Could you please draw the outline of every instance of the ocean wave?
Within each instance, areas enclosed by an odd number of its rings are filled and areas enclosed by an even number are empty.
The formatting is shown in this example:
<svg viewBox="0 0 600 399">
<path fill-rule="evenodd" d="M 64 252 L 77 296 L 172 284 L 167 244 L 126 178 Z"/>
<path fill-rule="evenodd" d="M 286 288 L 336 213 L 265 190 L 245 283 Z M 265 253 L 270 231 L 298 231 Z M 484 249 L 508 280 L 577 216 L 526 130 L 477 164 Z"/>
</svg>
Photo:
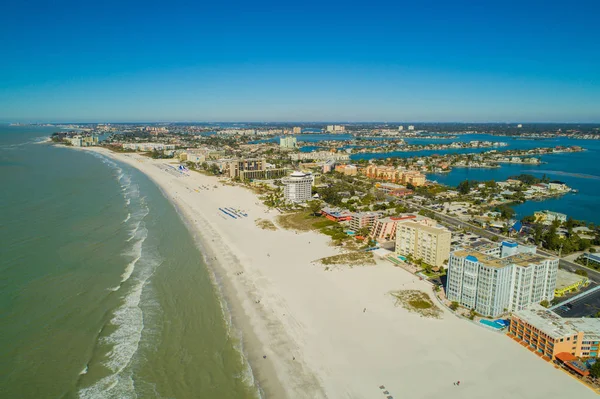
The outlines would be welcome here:
<svg viewBox="0 0 600 399">
<path fill-rule="evenodd" d="M 130 220 L 131 216 L 131 213 L 128 213 L 126 218 L 121 222 L 124 223 L 125 223 Z"/>
<path fill-rule="evenodd" d="M 122 283 L 128 280 L 133 272 L 137 263 L 140 259 L 142 255 L 142 250 L 143 244 L 147 237 L 148 231 L 145 226 L 141 226 L 141 229 L 138 228 L 134 236 L 137 240 L 132 247 L 125 255 L 133 257 L 133 260 L 129 262 L 125 269 L 124 273 L 121 275 L 122 279 L 121 281 Z"/>
<path fill-rule="evenodd" d="M 133 279 L 134 283 L 119 308 L 116 309 L 109 323 L 117 328 L 109 335 L 100 339 L 98 343 L 109 345 L 111 348 L 102 364 L 106 368 L 111 371 L 111 374 L 99 380 L 89 387 L 81 388 L 78 396 L 83 399 L 112 398 L 137 397 L 131 373 L 127 368 L 131 363 L 138 349 L 144 328 L 144 315 L 140 304 L 142 295 L 145 285 L 156 269 L 162 263 L 162 259 L 150 249 L 142 254 L 135 271 Z"/>
</svg>

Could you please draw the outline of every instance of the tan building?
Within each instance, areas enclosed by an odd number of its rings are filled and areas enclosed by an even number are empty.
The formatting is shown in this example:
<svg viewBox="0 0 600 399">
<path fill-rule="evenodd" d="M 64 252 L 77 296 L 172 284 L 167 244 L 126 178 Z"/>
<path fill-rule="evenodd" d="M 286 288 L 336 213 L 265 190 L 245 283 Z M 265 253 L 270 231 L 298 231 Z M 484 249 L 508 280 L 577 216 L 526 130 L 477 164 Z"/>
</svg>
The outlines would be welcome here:
<svg viewBox="0 0 600 399">
<path fill-rule="evenodd" d="M 420 259 L 429 264 L 436 267 L 442 266 L 449 257 L 450 252 L 451 232 L 444 228 L 430 226 L 435 222 L 423 221 L 419 222 L 411 221 L 405 221 L 397 224 L 396 233 L 396 254 L 405 256 L 411 255 L 414 259 Z"/>
<path fill-rule="evenodd" d="M 566 353 L 581 358 L 597 358 L 600 353 L 599 349 L 600 339 L 600 318 L 563 318 L 552 311 L 537 304 L 532 304 L 528 308 L 512 313 L 509 331 L 509 335 L 525 346 L 529 347 L 541 355 L 553 360 L 561 353 Z"/>
<path fill-rule="evenodd" d="M 352 217 L 350 221 L 350 229 L 356 232 L 357 231 L 363 228 L 370 228 L 374 223 L 380 216 L 380 214 L 376 212 L 357 212 L 352 214 Z"/>
<path fill-rule="evenodd" d="M 293 134 L 301 134 L 302 132 L 302 128 L 300 127 L 293 127 Z"/>
<path fill-rule="evenodd" d="M 388 217 L 376 220 L 374 222 L 373 226 L 369 235 L 370 238 L 378 242 L 382 242 L 395 241 L 396 237 L 396 233 L 397 225 L 400 221 L 416 220 L 417 216 L 415 215 L 405 215 L 407 216 L 393 217 Z"/>
<path fill-rule="evenodd" d="M 425 175 L 418 171 L 406 170 L 401 170 L 391 166 L 370 165 L 364 169 L 364 174 L 369 178 L 388 181 L 393 183 L 410 184 L 414 186 L 420 186 L 424 185 L 426 180 Z"/>
<path fill-rule="evenodd" d="M 256 158 L 252 159 L 223 160 L 220 164 L 221 169 L 222 173 L 229 177 L 233 179 L 240 178 L 240 171 L 262 171 L 266 170 L 266 161 L 264 158 L 260 159 Z"/>
<path fill-rule="evenodd" d="M 335 167 L 335 171 L 341 173 L 345 175 L 355 176 L 358 172 L 358 168 L 354 165 L 343 164 L 341 165 L 336 165 Z"/>
</svg>

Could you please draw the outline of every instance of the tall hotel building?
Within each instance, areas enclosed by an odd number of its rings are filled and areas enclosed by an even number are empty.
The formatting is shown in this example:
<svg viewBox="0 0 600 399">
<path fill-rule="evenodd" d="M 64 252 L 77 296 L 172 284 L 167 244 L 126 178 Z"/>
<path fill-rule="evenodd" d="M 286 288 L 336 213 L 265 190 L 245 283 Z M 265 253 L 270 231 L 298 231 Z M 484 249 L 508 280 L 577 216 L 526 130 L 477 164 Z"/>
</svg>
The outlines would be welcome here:
<svg viewBox="0 0 600 399">
<path fill-rule="evenodd" d="M 538 255 L 534 247 L 521 246 L 513 242 L 503 242 L 500 251 L 492 249 L 484 252 L 470 249 L 456 251 L 450 254 L 446 291 L 446 295 L 448 299 L 488 317 L 496 317 L 508 311 L 512 312 L 519 311 L 531 304 L 553 299 L 559 260 Z"/>
<path fill-rule="evenodd" d="M 290 176 L 286 177 L 281 180 L 284 187 L 284 197 L 288 202 L 300 203 L 308 201 L 312 198 L 312 188 L 313 178 L 312 174 L 295 171 Z"/>
<path fill-rule="evenodd" d="M 443 265 L 444 261 L 448 259 L 450 250 L 451 232 L 444 228 L 438 227 L 434 227 L 432 219 L 417 221 L 402 221 L 397 223 L 396 230 L 396 254 L 404 256 L 410 255 L 415 259 L 421 259 L 430 265 L 438 267 Z"/>
</svg>

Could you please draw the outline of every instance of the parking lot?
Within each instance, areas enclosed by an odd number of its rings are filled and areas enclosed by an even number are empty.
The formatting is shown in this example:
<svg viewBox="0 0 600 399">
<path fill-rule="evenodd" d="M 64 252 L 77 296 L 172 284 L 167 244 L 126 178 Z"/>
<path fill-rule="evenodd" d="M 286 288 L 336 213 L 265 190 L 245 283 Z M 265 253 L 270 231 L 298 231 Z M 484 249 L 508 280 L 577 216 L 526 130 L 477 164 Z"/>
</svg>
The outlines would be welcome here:
<svg viewBox="0 0 600 399">
<path fill-rule="evenodd" d="M 576 299 L 573 301 L 568 301 L 562 306 L 553 311 L 562 317 L 566 318 L 587 317 L 592 316 L 600 312 L 600 289 L 586 296 Z M 591 284 L 587 290 L 598 286 L 595 284 Z"/>
</svg>

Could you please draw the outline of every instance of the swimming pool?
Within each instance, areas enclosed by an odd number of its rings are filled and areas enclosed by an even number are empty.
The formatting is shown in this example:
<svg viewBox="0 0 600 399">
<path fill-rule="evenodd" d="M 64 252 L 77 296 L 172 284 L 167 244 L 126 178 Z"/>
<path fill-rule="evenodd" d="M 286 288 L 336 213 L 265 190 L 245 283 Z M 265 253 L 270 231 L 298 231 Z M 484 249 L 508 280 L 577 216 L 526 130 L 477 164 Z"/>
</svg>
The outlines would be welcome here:
<svg viewBox="0 0 600 399">
<path fill-rule="evenodd" d="M 480 322 L 480 323 L 492 328 L 499 330 L 500 330 L 506 327 L 505 326 L 495 321 L 490 321 L 485 319 L 481 319 Z"/>
<path fill-rule="evenodd" d="M 401 260 L 405 262 L 406 262 L 407 258 L 404 256 L 400 255 L 396 256 Z"/>
</svg>

